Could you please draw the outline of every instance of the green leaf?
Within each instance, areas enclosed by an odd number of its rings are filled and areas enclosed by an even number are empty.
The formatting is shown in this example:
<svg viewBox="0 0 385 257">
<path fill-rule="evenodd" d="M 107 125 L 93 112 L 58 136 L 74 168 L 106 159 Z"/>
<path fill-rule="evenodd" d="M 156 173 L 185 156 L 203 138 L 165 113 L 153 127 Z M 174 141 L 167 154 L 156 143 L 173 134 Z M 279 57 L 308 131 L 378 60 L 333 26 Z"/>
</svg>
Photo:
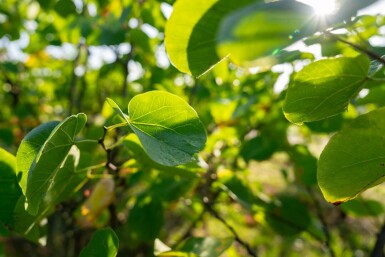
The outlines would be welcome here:
<svg viewBox="0 0 385 257">
<path fill-rule="evenodd" d="M 384 118 L 385 112 L 385 108 L 381 108 L 367 114 L 360 116 L 331 138 L 321 155 L 318 164 L 318 169 L 317 173 L 318 183 L 326 200 L 334 204 L 338 204 L 354 198 L 360 193 L 365 190 L 381 183 L 385 180 L 385 156 L 383 152 L 383 148 L 385 144 L 385 137 L 384 133 L 385 127 L 385 122 Z"/>
<path fill-rule="evenodd" d="M 151 91 L 134 97 L 130 102 L 128 106 L 129 116 L 129 124 L 132 129 L 139 138 L 147 154 L 155 161 L 166 166 L 174 166 L 193 161 L 193 155 L 203 149 L 206 141 L 206 135 L 205 130 L 195 110 L 190 106 L 181 98 L 169 93 L 160 91 Z"/>
<path fill-rule="evenodd" d="M 75 172 L 80 165 L 80 151 L 77 146 L 73 145 L 67 154 L 61 165 L 61 167 L 54 171 L 57 173 L 50 178 L 50 184 L 45 194 L 44 200 L 44 204 L 46 208 L 57 204 L 71 196 L 73 192 L 86 182 L 86 172 Z"/>
<path fill-rule="evenodd" d="M 143 197 L 138 200 L 133 208 L 130 213 L 127 222 L 127 228 L 131 235 L 132 239 L 138 242 L 149 242 L 155 239 L 158 235 L 162 227 L 164 221 L 162 204 L 161 202 L 150 197 Z"/>
<path fill-rule="evenodd" d="M 267 207 L 266 220 L 269 225 L 275 230 L 279 233 L 284 236 L 292 236 L 297 234 L 303 231 L 307 230 L 311 223 L 311 218 L 306 205 L 296 198 L 289 196 L 280 196 L 277 200 L 273 202 Z"/>
<path fill-rule="evenodd" d="M 228 192 L 229 196 L 244 206 L 246 209 L 251 210 L 253 205 L 256 201 L 256 200 L 252 192 L 248 186 L 236 176 L 232 176 L 232 177 L 223 183 L 224 190 Z"/>
<path fill-rule="evenodd" d="M 348 214 L 356 217 L 377 216 L 378 216 L 384 213 L 384 209 L 383 205 L 379 202 L 374 200 L 354 199 L 350 201 L 342 204 L 341 205 L 341 209 Z"/>
<path fill-rule="evenodd" d="M 228 55 L 230 59 L 238 65 L 251 66 L 255 66 L 254 61 L 261 57 L 279 54 L 282 49 L 290 45 L 296 41 L 314 31 L 315 25 L 313 29 L 306 28 L 311 22 L 312 12 L 312 8 L 304 4 L 293 1 L 280 1 L 268 3 L 258 1 L 253 4 L 232 13 L 224 19 L 220 27 L 217 40 L 218 44 L 217 51 L 219 56 L 224 57 Z M 264 63 L 271 62 L 264 58 Z M 281 57 L 277 56 L 278 61 Z M 257 64 L 261 64 L 260 60 Z M 273 59 L 277 57 L 272 56 Z"/>
<path fill-rule="evenodd" d="M 40 220 L 50 213 L 48 211 L 41 216 L 33 216 L 26 211 L 25 208 L 25 197 L 23 194 L 18 200 L 14 210 L 14 225 L 12 228 L 14 231 L 20 234 L 25 238 L 33 242 L 38 243 L 38 239 L 40 238 L 39 225 Z"/>
<path fill-rule="evenodd" d="M 247 4 L 252 2 L 252 0 L 240 0 L 236 1 L 230 0 L 179 0 L 174 4 L 173 12 L 166 25 L 165 34 L 165 43 L 167 52 L 172 63 L 176 67 L 181 71 L 196 76 L 201 75 L 210 69 L 222 59 L 216 52 L 216 37 L 221 20 L 229 13 Z M 188 15 L 185 14 L 188 9 Z"/>
<path fill-rule="evenodd" d="M 107 102 L 112 108 L 117 115 L 121 118 L 128 123 L 129 123 L 129 120 L 127 119 L 127 115 L 125 115 L 118 105 L 111 99 L 109 98 L 106 99 Z"/>
<path fill-rule="evenodd" d="M 288 150 L 289 155 L 293 162 L 295 175 L 297 180 L 307 186 L 311 186 L 317 183 L 316 173 L 317 175 L 317 159 L 311 154 L 306 146 L 302 145 L 295 145 Z"/>
<path fill-rule="evenodd" d="M 357 105 L 376 104 L 376 105 L 381 107 L 385 105 L 385 84 L 370 88 L 368 94 L 362 98 L 360 98 L 355 102 Z"/>
<path fill-rule="evenodd" d="M 197 256 L 202 257 L 219 257 L 227 249 L 233 244 L 234 238 L 220 238 L 206 237 L 204 238 L 191 238 L 186 241 L 179 247 L 174 251 L 164 252 L 157 255 L 163 257 L 170 256 L 193 257 Z"/>
<path fill-rule="evenodd" d="M 90 241 L 84 249 L 80 253 L 79 257 L 115 257 L 117 254 L 119 246 L 119 240 L 117 236 L 114 231 L 110 228 L 105 228 L 99 230 L 94 233 Z"/>
<path fill-rule="evenodd" d="M 58 173 L 63 172 L 66 170 L 72 171 L 77 164 L 79 156 L 79 152 L 75 146 L 73 147 L 75 137 L 86 124 L 86 115 L 81 113 L 77 115 L 72 115 L 59 124 L 53 131 L 40 150 L 30 171 L 29 170 L 26 192 L 27 210 L 30 214 L 35 215 L 37 214 L 41 203 L 46 196 L 48 190 L 51 190 L 53 182 Z"/>
<path fill-rule="evenodd" d="M 22 141 L 18 149 L 16 157 L 17 163 L 17 168 L 19 184 L 25 196 L 27 183 L 28 173 L 33 162 L 39 151 L 54 129 L 59 123 L 58 121 L 50 121 L 52 122 L 45 123 L 35 128 L 26 135 Z"/>
<path fill-rule="evenodd" d="M 0 224 L 7 226 L 12 226 L 14 221 L 13 216 L 13 211 L 19 198 L 21 195 L 21 191 L 17 181 L 16 174 L 16 157 L 1 148 L 0 149 L 0 210 Z"/>
<path fill-rule="evenodd" d="M 346 110 L 349 102 L 352 97 L 356 95 L 366 82 L 369 68 L 369 61 L 366 56 L 361 55 L 354 58 L 344 57 L 340 57 L 321 60 L 313 63 L 302 69 L 295 77 L 293 83 L 289 85 L 286 96 L 283 108 L 285 116 L 290 122 L 298 124 L 324 119 L 338 114 Z"/>
<path fill-rule="evenodd" d="M 342 114 L 338 114 L 338 115 L 327 118 L 326 119 L 313 122 L 306 123 L 306 125 L 312 132 L 317 133 L 329 133 L 333 132 L 338 131 L 342 128 L 344 120 L 344 119 Z"/>
<path fill-rule="evenodd" d="M 272 155 L 277 149 L 277 145 L 276 142 L 266 135 L 261 135 L 243 143 L 241 149 L 240 154 L 245 160 L 246 161 L 255 160 L 259 160 L 260 161 L 269 159 Z"/>
<path fill-rule="evenodd" d="M 72 14 L 77 14 L 76 9 L 76 7 L 73 1 L 71 0 L 59 0 L 56 4 L 54 8 L 57 13 L 61 16 L 65 18 Z"/>
</svg>

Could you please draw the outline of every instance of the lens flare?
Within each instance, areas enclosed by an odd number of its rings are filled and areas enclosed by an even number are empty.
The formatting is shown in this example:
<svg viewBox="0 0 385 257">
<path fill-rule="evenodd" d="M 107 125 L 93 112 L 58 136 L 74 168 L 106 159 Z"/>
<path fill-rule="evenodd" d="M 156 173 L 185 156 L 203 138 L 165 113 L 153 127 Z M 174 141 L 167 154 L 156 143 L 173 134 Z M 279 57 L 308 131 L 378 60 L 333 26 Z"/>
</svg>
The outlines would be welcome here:
<svg viewBox="0 0 385 257">
<path fill-rule="evenodd" d="M 326 16 L 332 14 L 336 11 L 337 8 L 335 0 L 300 0 L 300 2 L 304 3 L 311 6 L 314 10 L 316 15 L 319 16 Z"/>
</svg>

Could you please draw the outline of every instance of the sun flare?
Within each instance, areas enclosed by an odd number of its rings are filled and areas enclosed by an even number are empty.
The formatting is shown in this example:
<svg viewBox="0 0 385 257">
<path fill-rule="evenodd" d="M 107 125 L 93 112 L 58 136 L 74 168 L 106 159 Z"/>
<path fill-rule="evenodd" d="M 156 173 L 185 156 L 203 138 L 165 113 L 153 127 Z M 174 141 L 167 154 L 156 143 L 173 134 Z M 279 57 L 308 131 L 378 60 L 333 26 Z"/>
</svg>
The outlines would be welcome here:
<svg viewBox="0 0 385 257">
<path fill-rule="evenodd" d="M 302 2 L 311 6 L 314 10 L 316 15 L 319 16 L 324 16 L 332 14 L 336 11 L 336 4 L 335 0 L 300 0 L 300 2 Z"/>
</svg>

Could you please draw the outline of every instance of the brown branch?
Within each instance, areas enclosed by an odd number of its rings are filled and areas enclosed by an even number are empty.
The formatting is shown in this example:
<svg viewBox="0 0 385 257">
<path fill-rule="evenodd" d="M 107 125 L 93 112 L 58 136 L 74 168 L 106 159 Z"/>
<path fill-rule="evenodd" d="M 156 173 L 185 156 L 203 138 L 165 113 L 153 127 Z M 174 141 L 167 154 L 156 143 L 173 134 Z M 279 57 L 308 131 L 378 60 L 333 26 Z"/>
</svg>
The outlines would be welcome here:
<svg viewBox="0 0 385 257">
<path fill-rule="evenodd" d="M 245 248 L 249 255 L 253 257 L 257 257 L 257 253 L 253 250 L 249 244 L 240 238 L 238 234 L 235 230 L 226 220 L 222 218 L 216 210 L 214 210 L 212 206 L 214 205 L 215 201 L 219 195 L 220 192 L 213 192 L 211 185 L 216 181 L 217 177 L 216 169 L 212 162 L 214 162 L 214 156 L 210 155 L 207 161 L 210 164 L 203 178 L 204 180 L 203 184 L 200 190 L 200 192 L 205 209 L 207 211 L 210 213 L 225 226 L 233 234 L 234 238 L 241 246 Z"/>
<path fill-rule="evenodd" d="M 324 36 L 325 35 L 338 41 L 350 46 L 358 51 L 363 53 L 367 55 L 385 65 L 385 59 L 378 55 L 376 53 L 365 48 L 352 42 L 346 40 L 334 34 L 329 32 L 325 32 Z"/>
<path fill-rule="evenodd" d="M 259 256 L 257 254 L 248 243 L 241 239 L 238 234 L 232 226 L 224 219 L 219 215 L 219 213 L 214 210 L 211 205 L 207 204 L 205 204 L 206 207 L 209 212 L 218 220 L 233 234 L 235 241 L 236 241 L 246 249 L 247 253 L 251 256 L 255 257 Z"/>
<path fill-rule="evenodd" d="M 81 79 L 81 85 L 79 95 L 76 103 L 76 107 L 78 111 L 81 111 L 83 107 L 83 100 L 85 96 L 87 89 L 88 86 L 87 85 L 86 77 L 87 71 L 87 64 L 90 53 L 87 45 L 85 45 L 85 62 L 84 60 L 85 66 L 85 70 L 83 75 Z"/>
<path fill-rule="evenodd" d="M 186 239 L 191 235 L 192 231 L 196 226 L 199 221 L 202 220 L 203 217 L 206 212 L 205 208 L 194 221 L 193 219 L 193 221 L 182 236 L 175 242 L 172 248 L 174 249 L 175 248 L 179 245 Z"/>
</svg>

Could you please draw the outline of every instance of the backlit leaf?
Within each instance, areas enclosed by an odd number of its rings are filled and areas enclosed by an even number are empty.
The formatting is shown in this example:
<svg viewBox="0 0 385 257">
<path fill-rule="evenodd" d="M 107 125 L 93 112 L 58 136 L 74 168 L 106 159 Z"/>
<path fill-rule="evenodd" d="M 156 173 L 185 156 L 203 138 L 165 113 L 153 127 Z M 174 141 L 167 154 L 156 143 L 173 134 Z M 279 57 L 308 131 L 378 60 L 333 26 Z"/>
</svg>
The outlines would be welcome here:
<svg viewBox="0 0 385 257">
<path fill-rule="evenodd" d="M 18 149 L 16 157 L 17 161 L 17 168 L 19 184 L 24 194 L 26 193 L 26 187 L 27 183 L 28 173 L 33 162 L 38 153 L 43 145 L 50 135 L 53 130 L 59 123 L 58 121 L 52 121 L 40 125 L 28 133 L 22 141 Z"/>
<path fill-rule="evenodd" d="M 13 216 L 13 211 L 19 198 L 21 195 L 21 191 L 16 178 L 16 157 L 1 148 L 0 149 L 0 224 L 3 226 L 12 226 L 14 221 Z"/>
<path fill-rule="evenodd" d="M 252 0 L 240 0 L 236 1 L 230 0 L 179 0 L 174 4 L 173 12 L 166 25 L 165 34 L 165 43 L 167 52 L 172 63 L 181 71 L 195 76 L 199 76 L 211 68 L 222 59 L 216 52 L 216 37 L 220 23 L 227 14 L 247 4 L 252 2 Z M 188 15 L 185 14 L 188 9 Z"/>
<path fill-rule="evenodd" d="M 354 58 L 344 57 L 340 57 L 321 60 L 313 63 L 307 66 L 297 73 L 293 82 L 289 86 L 283 108 L 286 118 L 291 122 L 298 124 L 320 120 L 336 115 L 346 110 L 349 102 L 362 88 L 367 80 L 369 65 L 369 59 L 365 56 L 361 55 Z"/>
<path fill-rule="evenodd" d="M 301 3 L 293 1 L 278 1 L 270 3 L 265 3 L 258 1 L 253 4 L 232 13 L 223 20 L 218 35 L 218 54 L 222 57 L 229 55 L 229 59 L 239 65 L 250 66 L 256 65 L 253 62 L 259 58 L 279 54 L 281 50 L 308 34 L 315 31 L 305 27 L 311 23 L 312 11 L 311 7 Z M 256 64 L 268 64 L 275 61 L 266 59 L 263 61 L 259 60 Z M 277 58 L 276 62 L 282 57 L 278 57 L 271 56 L 272 59 Z"/>
<path fill-rule="evenodd" d="M 130 126 L 139 138 L 147 154 L 155 161 L 163 165 L 170 166 L 175 166 L 193 161 L 193 155 L 203 149 L 206 141 L 206 135 L 205 130 L 194 109 L 179 97 L 169 93 L 160 91 L 153 91 L 135 96 L 130 102 L 128 107 L 129 115 L 129 122 Z"/>
<path fill-rule="evenodd" d="M 38 214 L 39 207 L 51 185 L 60 171 L 67 170 L 72 171 L 77 164 L 79 157 L 79 150 L 74 146 L 73 148 L 75 137 L 85 125 L 86 121 L 86 114 L 77 114 L 69 117 L 59 124 L 53 131 L 42 147 L 36 158 L 34 163 L 28 175 L 27 190 L 26 188 L 27 211 L 33 215 Z"/>
<path fill-rule="evenodd" d="M 360 116 L 331 138 L 321 155 L 319 160 L 317 173 L 318 183 L 326 200 L 334 204 L 338 204 L 354 198 L 360 193 L 365 190 L 383 182 L 385 177 L 385 157 L 383 149 L 385 144 L 385 134 L 384 136 L 385 124 L 384 116 L 385 114 L 385 108 L 381 108 L 367 114 Z"/>
</svg>

